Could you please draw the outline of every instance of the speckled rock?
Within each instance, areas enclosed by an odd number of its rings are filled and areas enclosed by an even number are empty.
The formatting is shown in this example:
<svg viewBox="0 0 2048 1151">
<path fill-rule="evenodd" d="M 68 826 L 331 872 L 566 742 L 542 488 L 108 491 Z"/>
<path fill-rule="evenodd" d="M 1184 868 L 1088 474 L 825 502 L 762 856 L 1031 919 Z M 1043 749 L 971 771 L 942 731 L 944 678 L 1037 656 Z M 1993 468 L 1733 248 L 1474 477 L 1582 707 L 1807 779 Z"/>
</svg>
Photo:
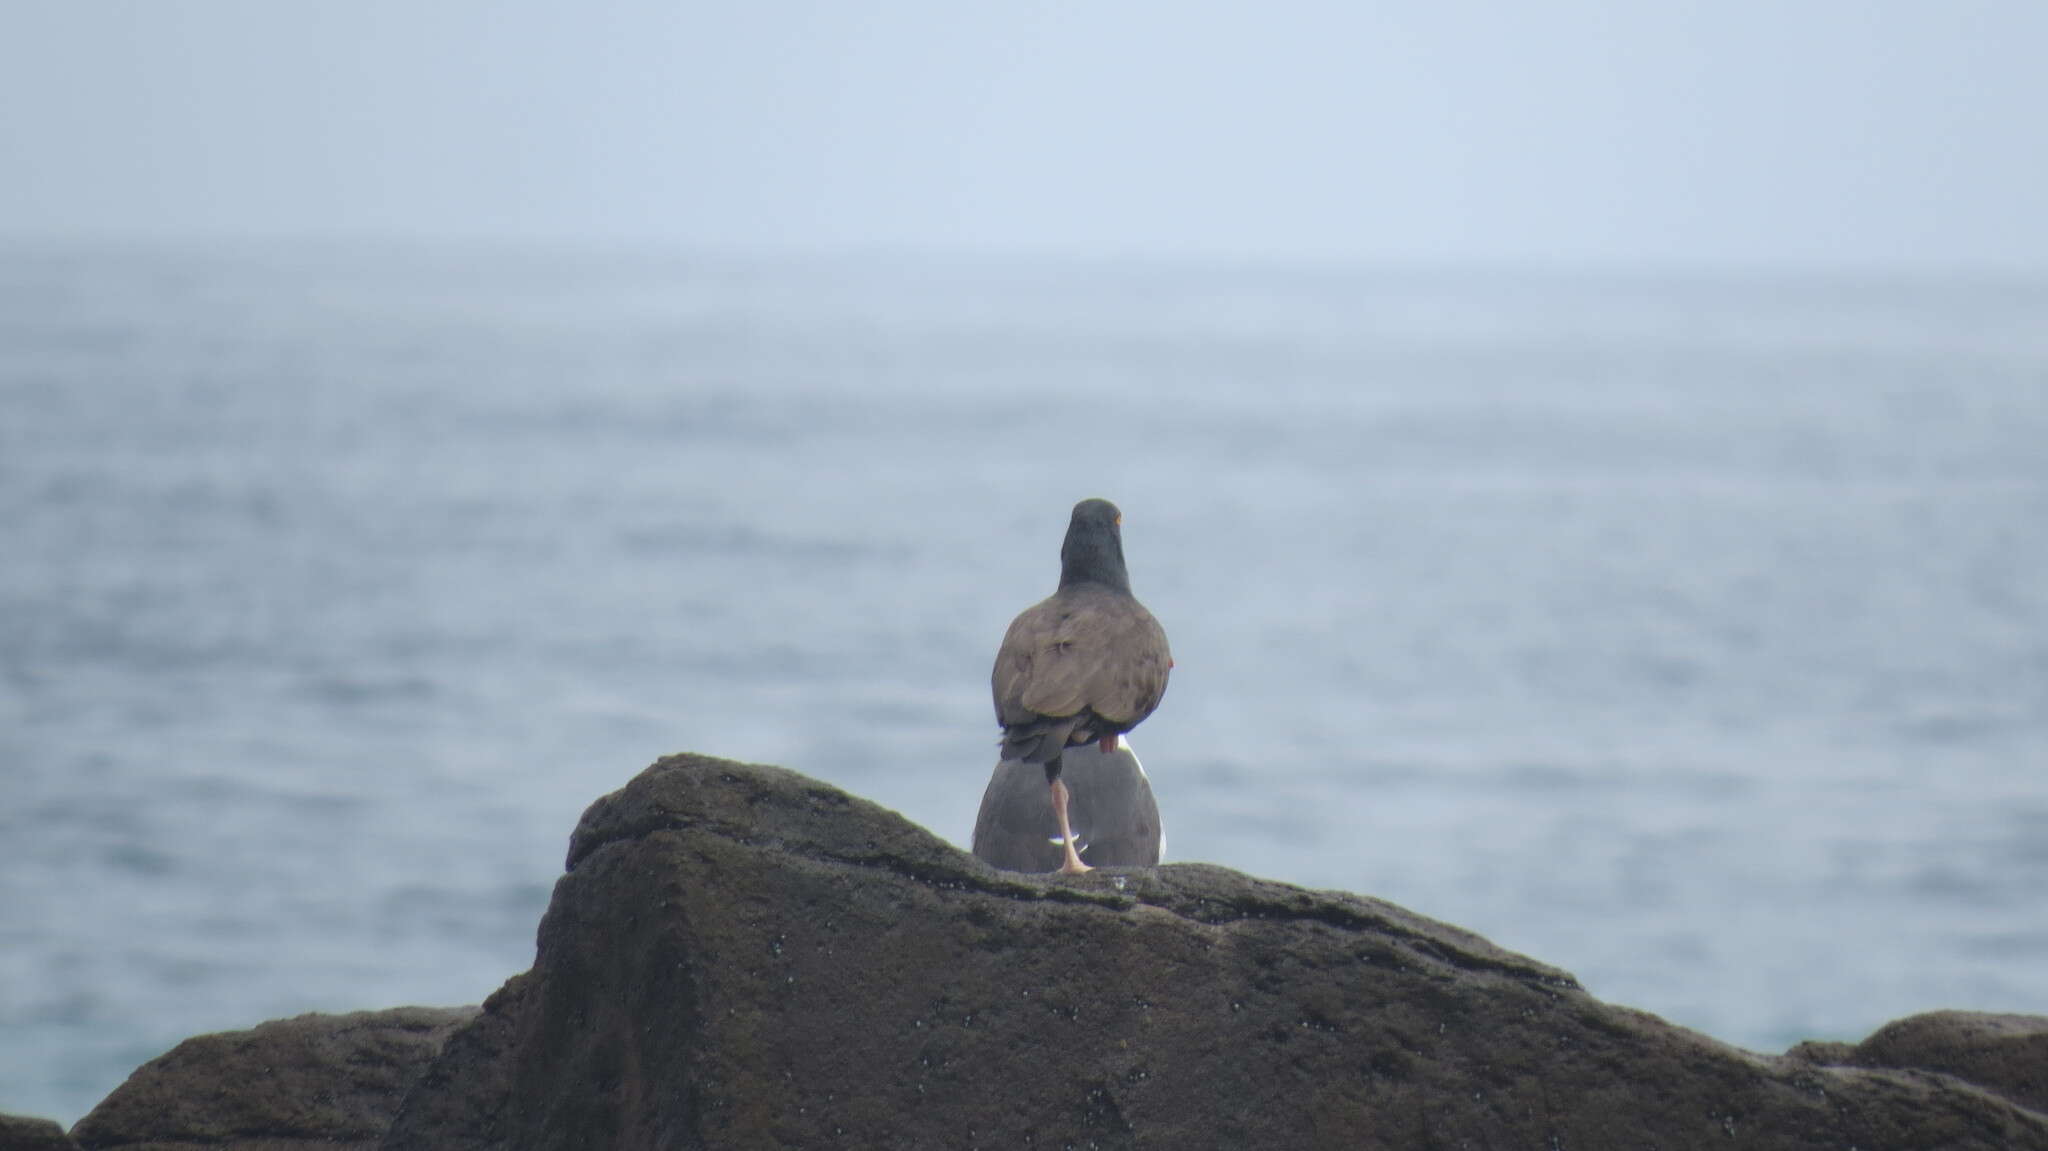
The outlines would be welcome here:
<svg viewBox="0 0 2048 1151">
<path fill-rule="evenodd" d="M 1650 1148 L 2048 1148 L 2048 1116 L 1948 1075 L 1752 1054 L 1588 996 L 1568 974 L 1379 900 L 1275 884 L 1203 864 L 1100 870 L 1072 880 L 998 872 L 881 808 L 784 769 L 681 756 L 663 760 L 586 812 L 539 933 L 538 959 L 451 1039 L 390 1126 L 387 1151 L 579 1148 Z"/>
<path fill-rule="evenodd" d="M 311 1014 L 262 1024 L 251 1030 L 196 1036 L 140 1068 L 73 1128 L 72 1136 L 84 1149 L 120 1148 L 124 1151 L 305 1151 L 311 1147 L 366 1151 L 379 1145 L 396 1109 L 450 1034 L 477 1015 L 474 1007 L 443 1009 L 411 1007 L 340 1015 Z"/>
<path fill-rule="evenodd" d="M 0 1151 L 78 1151 L 78 1146 L 58 1123 L 46 1119 L 0 1113 Z"/>
<path fill-rule="evenodd" d="M 1886 1025 L 1848 1053 L 1842 1062 L 1861 1067 L 1923 1070 L 1950 1075 L 2042 1112 L 2048 1112 L 2048 1017 L 1943 1011 L 1912 1016 Z"/>
</svg>

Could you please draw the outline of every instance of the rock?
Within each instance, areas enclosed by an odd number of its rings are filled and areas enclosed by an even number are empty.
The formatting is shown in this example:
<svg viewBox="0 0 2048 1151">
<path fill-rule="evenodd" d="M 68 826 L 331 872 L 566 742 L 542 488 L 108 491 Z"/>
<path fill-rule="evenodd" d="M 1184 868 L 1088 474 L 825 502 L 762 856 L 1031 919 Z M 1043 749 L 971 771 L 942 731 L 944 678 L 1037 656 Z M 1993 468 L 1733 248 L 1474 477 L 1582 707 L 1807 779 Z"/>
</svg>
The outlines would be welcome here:
<svg viewBox="0 0 2048 1151">
<path fill-rule="evenodd" d="M 1794 1045 L 1785 1053 L 1785 1058 L 1795 1062 L 1815 1065 L 1834 1066 L 1847 1064 L 1854 1049 L 1854 1044 L 1836 1041 L 1806 1040 Z"/>
<path fill-rule="evenodd" d="M 1084 862 L 1098 866 L 1148 866 L 1159 863 L 1164 839 L 1157 804 L 1149 781 L 1133 750 L 1121 738 L 1115 752 L 1103 753 L 1095 743 L 1067 749 L 1063 756 L 1062 777 L 1070 790 L 1069 822 Z M 1043 765 L 999 761 L 984 792 L 972 838 L 972 854 L 999 869 L 1043 873 L 1057 871 L 1064 861 Z"/>
<path fill-rule="evenodd" d="M 46 1119 L 0 1114 L 0 1151 L 79 1151 L 78 1146 L 58 1123 Z"/>
<path fill-rule="evenodd" d="M 1885 1025 L 1848 1053 L 1843 1062 L 1862 1067 L 1924 1070 L 1950 1075 L 2048 1114 L 2048 1017 L 1944 1011 L 1908 1017 Z"/>
<path fill-rule="evenodd" d="M 385 1146 L 413 1144 L 433 1147 L 437 1133 L 461 1132 L 460 1139 L 479 1146 L 510 1147 L 504 1135 L 510 1117 L 506 1114 L 514 1091 L 512 1062 L 502 1057 L 516 1043 L 515 1025 L 530 1015 L 529 993 L 535 976 L 529 971 L 513 978 L 486 1000 L 474 1021 L 454 1033 L 410 1093 L 392 1122 Z M 427 1132 L 422 1145 L 419 1132 Z"/>
<path fill-rule="evenodd" d="M 386 1149 L 799 1147 L 954 1148 L 1530 1147 L 1543 1148 L 2048 1148 L 2048 1116 L 1944 1075 L 1751 1054 L 1587 995 L 1568 974 L 1373 898 L 1305 890 L 1192 863 L 1055 880 L 993 870 L 883 809 L 786 770 L 686 756 L 666 758 L 585 813 L 539 933 L 538 959 L 451 1039 L 391 1124 Z"/>
<path fill-rule="evenodd" d="M 141 1067 L 74 1127 L 72 1135 L 84 1149 L 121 1147 L 124 1151 L 282 1151 L 311 1148 L 377 1148 L 397 1107 L 452 1033 L 476 1016 L 477 1008 L 406 1008 L 339 1015 L 312 1014 L 264 1023 L 250 1030 L 194 1037 Z"/>
</svg>

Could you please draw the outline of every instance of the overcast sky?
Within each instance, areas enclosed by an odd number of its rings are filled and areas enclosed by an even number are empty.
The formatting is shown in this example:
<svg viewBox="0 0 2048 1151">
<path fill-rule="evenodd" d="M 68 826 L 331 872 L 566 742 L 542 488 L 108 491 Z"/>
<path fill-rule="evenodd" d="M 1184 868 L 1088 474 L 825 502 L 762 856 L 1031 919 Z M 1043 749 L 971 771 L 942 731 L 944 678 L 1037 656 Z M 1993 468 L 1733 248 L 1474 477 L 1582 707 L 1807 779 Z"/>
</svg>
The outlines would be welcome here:
<svg viewBox="0 0 2048 1151">
<path fill-rule="evenodd" d="M 628 239 L 804 248 L 954 248 L 1567 265 L 2048 269 L 2048 0 L 1789 0 L 1785 2 L 1325 3 L 1122 2 L 521 3 L 510 0 L 0 0 L 0 235 L 369 235 Z"/>
</svg>

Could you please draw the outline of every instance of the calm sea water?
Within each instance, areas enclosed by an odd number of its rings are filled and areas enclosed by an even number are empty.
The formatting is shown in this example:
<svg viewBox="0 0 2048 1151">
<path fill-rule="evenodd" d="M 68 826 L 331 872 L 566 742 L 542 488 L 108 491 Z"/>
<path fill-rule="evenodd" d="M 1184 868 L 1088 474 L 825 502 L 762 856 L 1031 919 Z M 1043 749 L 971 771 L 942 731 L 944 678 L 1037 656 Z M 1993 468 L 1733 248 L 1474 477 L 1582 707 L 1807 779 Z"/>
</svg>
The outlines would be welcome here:
<svg viewBox="0 0 2048 1151">
<path fill-rule="evenodd" d="M 2048 1013 L 2048 287 L 2012 283 L 1618 279 L 968 261 L 809 260 L 447 248 L 122 251 L 13 246 L 0 259 L 0 1109 L 74 1120 L 139 1063 L 188 1035 L 306 1011 L 476 1002 L 531 960 L 532 936 L 580 809 L 661 754 L 685 749 L 787 765 L 864 794 L 963 844 L 993 755 L 988 662 L 1011 615 L 1052 588 L 1068 506 L 1087 495 L 1119 501 L 1136 589 L 1169 628 L 1179 666 L 1163 708 L 1132 737 L 1154 779 L 1175 857 L 1386 897 L 1576 972 L 1596 994 L 1764 1051 L 1807 1037 L 1857 1038 L 1890 1017 L 1941 1006 Z"/>
</svg>

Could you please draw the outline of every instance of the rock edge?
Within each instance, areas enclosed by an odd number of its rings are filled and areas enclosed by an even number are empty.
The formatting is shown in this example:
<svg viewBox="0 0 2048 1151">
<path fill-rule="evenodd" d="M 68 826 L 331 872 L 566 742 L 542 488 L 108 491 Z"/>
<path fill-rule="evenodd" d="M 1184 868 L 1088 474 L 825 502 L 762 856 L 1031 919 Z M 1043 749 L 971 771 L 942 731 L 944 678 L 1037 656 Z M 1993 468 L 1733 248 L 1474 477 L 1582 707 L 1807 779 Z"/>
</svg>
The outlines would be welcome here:
<svg viewBox="0 0 2048 1151">
<path fill-rule="evenodd" d="M 1569 974 L 1378 899 L 1292 887 L 1197 863 L 1098 871 L 1074 880 L 997 872 L 885 809 L 788 770 L 687 755 L 667 757 L 585 811 L 540 931 L 536 963 L 476 1008 L 306 1016 L 189 1041 L 142 1068 L 67 1136 L 50 1124 L 0 1116 L 0 1147 L 153 1149 L 689 1147 L 1487 1147 L 2048 1147 L 2048 1017 L 1936 1012 L 1891 1023 L 1860 1044 L 1804 1043 L 1781 1057 L 1746 1052 L 1586 994 Z"/>
</svg>

